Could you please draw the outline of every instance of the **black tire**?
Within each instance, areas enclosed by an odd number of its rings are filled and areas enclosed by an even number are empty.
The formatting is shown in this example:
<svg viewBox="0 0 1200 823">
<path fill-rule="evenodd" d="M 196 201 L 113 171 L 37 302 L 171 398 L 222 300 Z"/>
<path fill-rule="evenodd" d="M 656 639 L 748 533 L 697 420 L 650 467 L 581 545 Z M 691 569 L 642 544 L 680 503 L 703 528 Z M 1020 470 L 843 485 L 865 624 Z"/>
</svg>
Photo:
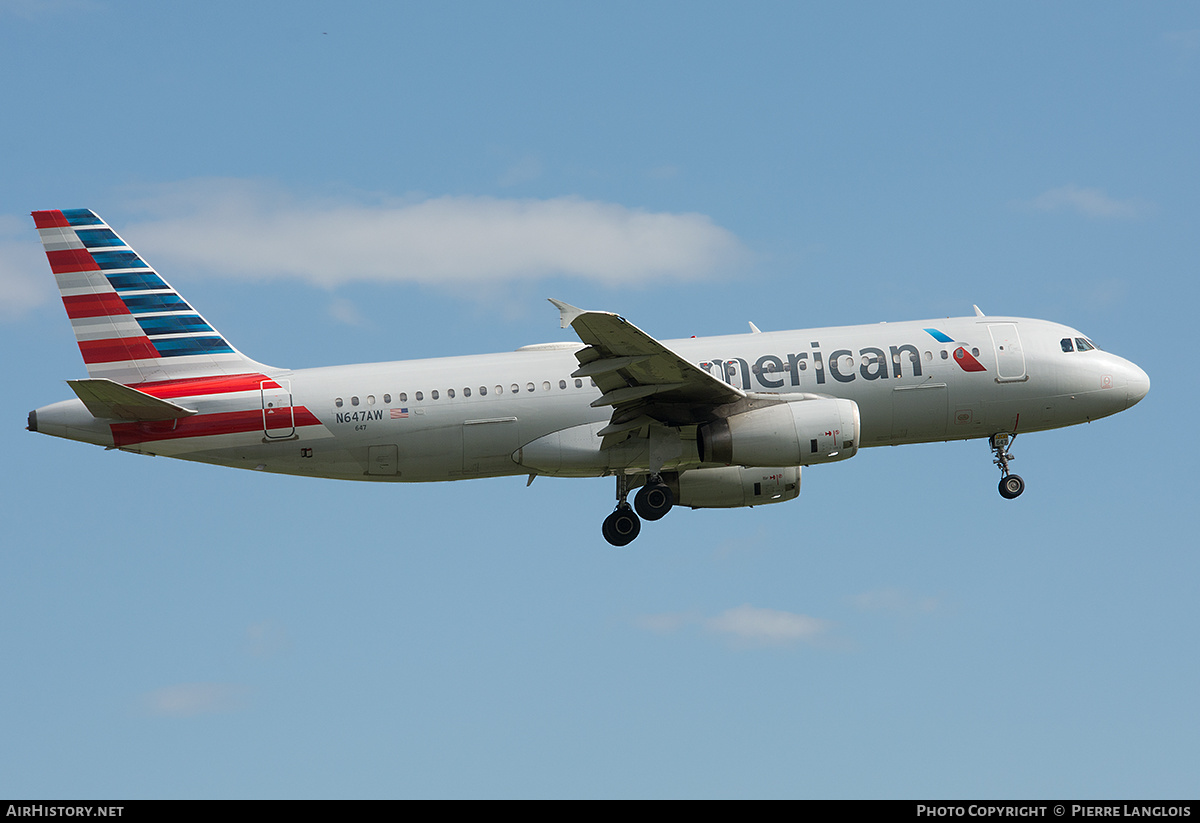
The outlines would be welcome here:
<svg viewBox="0 0 1200 823">
<path fill-rule="evenodd" d="M 607 542 L 614 546 L 626 546 L 637 537 L 640 531 L 640 521 L 632 509 L 625 505 L 611 513 L 602 523 L 602 533 Z"/>
<path fill-rule="evenodd" d="M 1023 479 L 1019 476 L 1014 474 L 1010 474 L 1003 477 L 999 484 L 999 494 L 1006 499 L 1013 499 L 1017 497 L 1024 491 L 1025 485 Z"/>
<path fill-rule="evenodd" d="M 642 487 L 635 496 L 634 507 L 640 517 L 648 521 L 655 521 L 661 519 L 670 511 L 674 504 L 674 499 L 670 487 L 663 483 L 651 483 Z"/>
</svg>

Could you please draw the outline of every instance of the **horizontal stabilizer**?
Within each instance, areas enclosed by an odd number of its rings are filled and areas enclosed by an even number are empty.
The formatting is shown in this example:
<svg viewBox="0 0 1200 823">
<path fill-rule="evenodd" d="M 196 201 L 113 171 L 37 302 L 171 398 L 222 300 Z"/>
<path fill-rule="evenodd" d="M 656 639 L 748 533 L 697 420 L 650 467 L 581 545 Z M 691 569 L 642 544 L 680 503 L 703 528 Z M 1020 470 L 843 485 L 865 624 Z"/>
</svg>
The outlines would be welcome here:
<svg viewBox="0 0 1200 823">
<path fill-rule="evenodd" d="M 92 378 L 66 381 L 93 416 L 99 419 L 118 419 L 136 421 L 154 421 L 184 418 L 193 415 L 197 412 L 105 378 Z"/>
</svg>

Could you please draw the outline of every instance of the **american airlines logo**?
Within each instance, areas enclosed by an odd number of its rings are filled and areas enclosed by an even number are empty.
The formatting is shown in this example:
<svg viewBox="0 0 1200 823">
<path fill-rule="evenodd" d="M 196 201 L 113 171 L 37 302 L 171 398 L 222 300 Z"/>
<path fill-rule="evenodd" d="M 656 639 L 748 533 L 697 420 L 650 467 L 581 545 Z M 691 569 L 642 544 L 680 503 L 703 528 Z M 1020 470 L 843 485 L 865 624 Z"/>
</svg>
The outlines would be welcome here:
<svg viewBox="0 0 1200 823">
<path fill-rule="evenodd" d="M 891 345 L 886 352 L 882 348 L 869 346 L 857 350 L 837 349 L 826 355 L 821 351 L 819 342 L 811 342 L 810 350 L 784 355 L 764 354 L 752 363 L 742 358 L 714 359 L 699 363 L 700 367 L 717 378 L 746 390 L 753 390 L 758 387 L 776 390 L 788 386 L 797 387 L 803 384 L 801 372 L 812 371 L 808 381 L 817 385 L 826 384 L 829 379 L 844 384 L 860 379 L 875 380 L 923 375 L 920 349 L 911 344 Z M 965 346 L 958 346 L 951 357 L 959 367 L 968 372 L 979 372 L 987 370 Z M 940 343 L 955 342 L 941 332 L 926 329 Z"/>
</svg>

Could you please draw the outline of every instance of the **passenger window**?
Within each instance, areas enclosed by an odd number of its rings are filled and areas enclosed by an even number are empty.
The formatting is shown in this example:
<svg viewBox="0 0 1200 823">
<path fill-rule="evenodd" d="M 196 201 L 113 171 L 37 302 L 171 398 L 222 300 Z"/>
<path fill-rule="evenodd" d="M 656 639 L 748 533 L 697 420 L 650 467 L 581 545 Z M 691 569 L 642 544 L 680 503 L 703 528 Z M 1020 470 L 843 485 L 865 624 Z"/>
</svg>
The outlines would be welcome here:
<svg viewBox="0 0 1200 823">
<path fill-rule="evenodd" d="M 495 394 L 499 395 L 503 393 L 503 388 L 501 385 L 497 385 L 496 387 L 495 385 Z"/>
<path fill-rule="evenodd" d="M 559 386 L 560 390 L 564 390 L 567 388 L 567 384 L 565 380 L 560 380 L 559 382 Z"/>
<path fill-rule="evenodd" d="M 439 398 L 439 393 L 437 390 L 433 390 L 432 392 L 431 390 L 431 399 L 434 400 L 438 400 Z"/>
<path fill-rule="evenodd" d="M 971 350 L 972 355 L 976 357 L 980 356 L 980 351 L 978 348 L 974 347 Z"/>
<path fill-rule="evenodd" d="M 375 403 L 375 396 L 373 395 L 368 395 L 366 399 L 367 403 L 367 405 L 374 405 Z"/>
<path fill-rule="evenodd" d="M 470 397 L 471 395 L 471 389 L 468 387 L 464 387 L 463 391 L 464 395 L 464 397 Z"/>
<path fill-rule="evenodd" d="M 548 391 L 551 389 L 551 385 L 549 381 L 544 381 L 543 384 L 543 390 Z"/>
<path fill-rule="evenodd" d="M 339 408 L 343 407 L 343 398 L 339 397 L 334 399 L 335 407 Z"/>
<path fill-rule="evenodd" d="M 423 400 L 423 392 L 419 391 L 415 393 L 415 398 L 418 402 Z"/>
<path fill-rule="evenodd" d="M 447 390 L 447 394 L 448 398 L 453 399 L 455 396 L 455 390 L 452 388 Z"/>
<path fill-rule="evenodd" d="M 945 360 L 948 359 L 948 353 L 945 349 L 940 352 L 941 359 Z"/>
<path fill-rule="evenodd" d="M 356 396 L 352 396 L 351 399 L 351 405 L 354 406 L 358 406 L 359 404 L 359 398 Z"/>
<path fill-rule="evenodd" d="M 932 352 L 927 350 L 924 353 L 924 358 L 927 362 L 932 360 Z"/>
<path fill-rule="evenodd" d="M 515 394 L 520 392 L 519 391 L 519 385 L 514 383 L 515 384 L 512 384 L 510 388 L 511 392 Z"/>
<path fill-rule="evenodd" d="M 527 383 L 527 387 L 526 387 L 528 392 L 532 392 L 536 389 L 534 383 L 530 382 L 531 383 Z"/>
<path fill-rule="evenodd" d="M 578 378 L 576 378 L 574 382 L 575 387 L 578 388 L 582 388 L 582 380 Z"/>
<path fill-rule="evenodd" d="M 1066 353 L 1073 352 L 1074 350 L 1072 340 L 1071 338 L 1063 338 L 1060 342 L 1061 347 L 1063 352 Z"/>
<path fill-rule="evenodd" d="M 402 391 L 399 395 L 399 401 L 402 402 L 407 402 L 407 393 Z"/>
<path fill-rule="evenodd" d="M 391 403 L 391 397 L 390 393 L 385 393 L 383 397 L 383 401 L 386 405 Z"/>
<path fill-rule="evenodd" d="M 479 388 L 479 392 L 481 396 L 486 396 L 487 394 L 487 387 L 485 386 L 480 386 Z"/>
</svg>

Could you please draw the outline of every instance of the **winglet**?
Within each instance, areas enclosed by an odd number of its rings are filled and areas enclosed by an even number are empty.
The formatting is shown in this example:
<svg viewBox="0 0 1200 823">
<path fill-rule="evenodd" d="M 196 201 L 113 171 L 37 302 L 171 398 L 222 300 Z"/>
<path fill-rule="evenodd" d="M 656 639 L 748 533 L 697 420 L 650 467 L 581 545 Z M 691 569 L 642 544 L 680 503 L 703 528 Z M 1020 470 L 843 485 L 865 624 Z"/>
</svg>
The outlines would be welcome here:
<svg viewBox="0 0 1200 823">
<path fill-rule="evenodd" d="M 564 329 L 570 327 L 571 323 L 578 317 L 586 313 L 586 311 L 559 300 L 547 298 L 560 312 L 560 327 Z"/>
<path fill-rule="evenodd" d="M 762 332 L 752 321 L 748 321 L 750 329 L 751 329 L 752 333 L 758 334 Z"/>
<path fill-rule="evenodd" d="M 973 308 L 976 316 L 979 317 L 984 317 L 985 315 L 978 306 L 973 304 Z"/>
</svg>

